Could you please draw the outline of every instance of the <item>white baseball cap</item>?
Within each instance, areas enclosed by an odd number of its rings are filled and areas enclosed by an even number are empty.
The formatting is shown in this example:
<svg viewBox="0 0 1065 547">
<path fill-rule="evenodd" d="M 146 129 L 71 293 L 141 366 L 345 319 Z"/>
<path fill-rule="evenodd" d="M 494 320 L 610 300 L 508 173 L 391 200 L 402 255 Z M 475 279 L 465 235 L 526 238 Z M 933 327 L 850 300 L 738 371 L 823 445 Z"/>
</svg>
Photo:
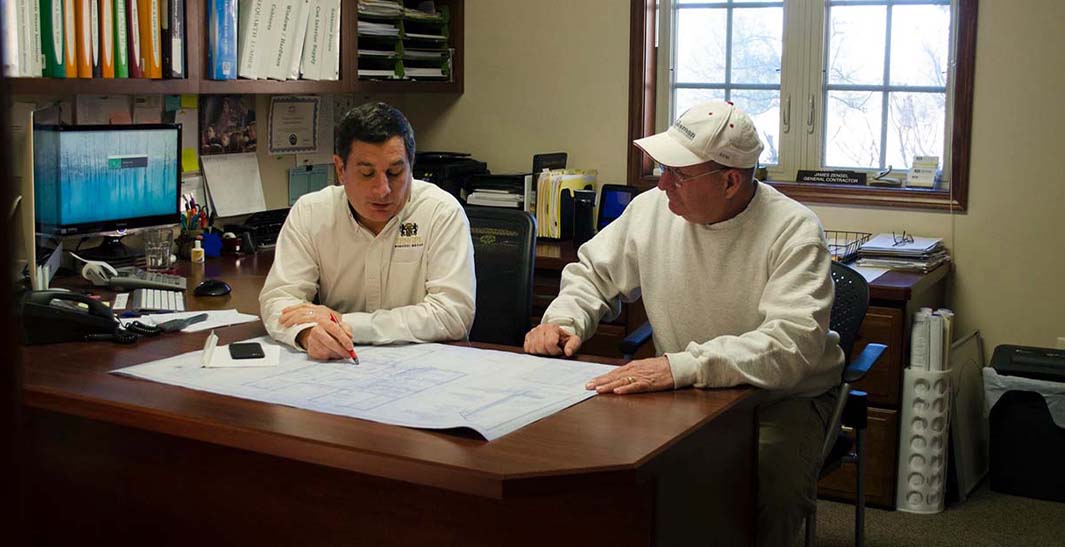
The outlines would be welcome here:
<svg viewBox="0 0 1065 547">
<path fill-rule="evenodd" d="M 749 116 L 730 102 L 722 101 L 712 101 L 693 106 L 681 115 L 667 131 L 634 141 L 636 145 L 659 163 L 669 167 L 684 167 L 712 161 L 724 166 L 738 168 L 756 167 L 763 146 L 753 122 Z"/>
</svg>

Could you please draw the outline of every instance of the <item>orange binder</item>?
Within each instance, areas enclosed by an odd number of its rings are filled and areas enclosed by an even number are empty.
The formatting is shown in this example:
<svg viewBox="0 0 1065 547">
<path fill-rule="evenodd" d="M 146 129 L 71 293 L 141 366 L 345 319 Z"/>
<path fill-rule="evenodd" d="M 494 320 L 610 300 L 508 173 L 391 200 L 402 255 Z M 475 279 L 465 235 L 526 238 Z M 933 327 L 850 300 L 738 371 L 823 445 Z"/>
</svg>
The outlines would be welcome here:
<svg viewBox="0 0 1065 547">
<path fill-rule="evenodd" d="M 142 68 L 145 78 L 162 79 L 161 17 L 159 0 L 137 0 L 138 8 Z"/>
<path fill-rule="evenodd" d="M 113 21 L 114 16 L 113 11 L 113 4 L 111 0 L 99 0 L 98 5 L 99 12 L 98 16 L 99 26 L 99 49 L 100 55 L 101 77 L 107 79 L 112 79 L 115 77 L 114 54 Z"/>
<path fill-rule="evenodd" d="M 67 78 L 78 78 L 77 55 L 76 25 L 75 6 L 75 0 L 63 0 L 63 10 L 64 26 L 63 30 L 64 50 L 64 63 Z"/>
<path fill-rule="evenodd" d="M 77 77 L 84 78 L 93 78 L 92 69 L 93 64 L 92 55 L 93 48 L 92 39 L 92 14 L 90 0 L 75 0 L 75 39 L 77 44 L 76 49 Z"/>
</svg>

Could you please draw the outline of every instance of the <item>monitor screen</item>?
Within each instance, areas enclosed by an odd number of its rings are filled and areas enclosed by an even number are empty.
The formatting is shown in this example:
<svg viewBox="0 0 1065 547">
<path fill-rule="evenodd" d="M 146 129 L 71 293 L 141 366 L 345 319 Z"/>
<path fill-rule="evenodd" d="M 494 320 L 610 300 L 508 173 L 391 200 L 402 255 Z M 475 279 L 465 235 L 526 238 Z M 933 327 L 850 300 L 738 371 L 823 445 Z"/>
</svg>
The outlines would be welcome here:
<svg viewBox="0 0 1065 547">
<path fill-rule="evenodd" d="M 636 193 L 636 189 L 628 186 L 609 184 L 611 185 L 604 185 L 601 191 L 597 224 L 597 230 L 601 230 L 611 222 L 622 215 L 625 209 Z"/>
<path fill-rule="evenodd" d="M 180 125 L 147 125 L 99 126 L 34 126 L 34 186 L 37 232 L 60 235 L 102 234 L 136 228 L 179 223 L 180 217 L 179 202 L 180 184 Z"/>
</svg>

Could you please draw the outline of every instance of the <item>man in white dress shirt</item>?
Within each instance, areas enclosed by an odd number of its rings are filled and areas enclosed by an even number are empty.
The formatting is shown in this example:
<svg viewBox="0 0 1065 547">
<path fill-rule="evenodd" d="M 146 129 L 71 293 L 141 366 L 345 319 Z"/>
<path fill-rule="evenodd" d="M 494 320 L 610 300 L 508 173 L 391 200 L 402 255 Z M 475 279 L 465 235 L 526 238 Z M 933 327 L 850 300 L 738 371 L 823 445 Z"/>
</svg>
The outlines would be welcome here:
<svg viewBox="0 0 1065 547">
<path fill-rule="evenodd" d="M 306 351 L 313 359 L 347 359 L 354 344 L 378 344 L 456 340 L 465 338 L 473 322 L 475 290 L 473 251 L 468 221 L 461 206 L 453 196 L 432 184 L 412 179 L 415 138 L 409 122 L 400 111 L 384 103 L 368 103 L 352 109 L 338 127 L 334 159 L 338 185 L 301 197 L 293 207 L 278 237 L 273 264 L 260 295 L 261 315 L 269 334 L 277 340 Z"/>
</svg>

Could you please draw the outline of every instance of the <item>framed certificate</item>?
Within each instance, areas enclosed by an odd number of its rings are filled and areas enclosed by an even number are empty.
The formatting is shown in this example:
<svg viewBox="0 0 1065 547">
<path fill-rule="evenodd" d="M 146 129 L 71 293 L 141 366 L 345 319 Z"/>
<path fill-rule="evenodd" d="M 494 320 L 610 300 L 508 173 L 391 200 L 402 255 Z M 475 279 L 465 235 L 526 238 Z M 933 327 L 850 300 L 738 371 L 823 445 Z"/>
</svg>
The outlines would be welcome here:
<svg viewBox="0 0 1065 547">
<path fill-rule="evenodd" d="M 286 154 L 316 152 L 318 148 L 318 133 L 320 98 L 316 96 L 273 96 L 271 102 L 269 140 L 268 152 L 272 154 Z"/>
</svg>

